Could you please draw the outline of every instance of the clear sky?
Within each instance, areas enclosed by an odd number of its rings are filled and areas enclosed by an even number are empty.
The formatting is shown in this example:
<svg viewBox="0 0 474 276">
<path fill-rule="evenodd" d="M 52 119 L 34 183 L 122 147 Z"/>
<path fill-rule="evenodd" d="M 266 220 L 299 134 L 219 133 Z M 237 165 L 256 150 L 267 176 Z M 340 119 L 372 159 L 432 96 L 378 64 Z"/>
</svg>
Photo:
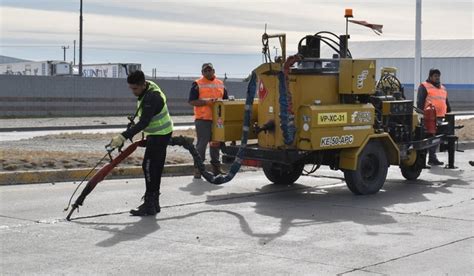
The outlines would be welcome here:
<svg viewBox="0 0 474 276">
<path fill-rule="evenodd" d="M 133 62 L 141 64 L 145 72 L 151 75 L 152 68 L 156 68 L 159 76 L 200 75 L 200 65 L 204 62 L 213 62 L 219 76 L 226 72 L 229 77 L 244 77 L 261 62 L 261 36 L 267 23 L 267 33 L 287 33 L 288 52 L 295 52 L 297 43 L 302 36 L 324 30 L 342 34 L 345 30 L 344 8 L 353 8 L 355 19 L 384 25 L 382 36 L 377 36 L 369 29 L 356 25 L 350 25 L 351 39 L 360 41 L 373 40 L 399 40 L 414 39 L 415 29 L 415 0 L 355 0 L 351 1 L 325 0 L 262 1 L 254 0 L 229 1 L 185 0 L 180 1 L 146 0 L 83 0 L 84 34 L 83 63 Z M 1 31 L 0 54 L 19 58 L 35 60 L 63 60 L 62 45 L 71 47 L 67 51 L 67 61 L 73 61 L 73 40 L 79 41 L 79 0 L 0 0 L 0 27 Z M 423 39 L 449 39 L 464 38 L 473 39 L 474 13 L 474 0 L 423 0 Z"/>
</svg>

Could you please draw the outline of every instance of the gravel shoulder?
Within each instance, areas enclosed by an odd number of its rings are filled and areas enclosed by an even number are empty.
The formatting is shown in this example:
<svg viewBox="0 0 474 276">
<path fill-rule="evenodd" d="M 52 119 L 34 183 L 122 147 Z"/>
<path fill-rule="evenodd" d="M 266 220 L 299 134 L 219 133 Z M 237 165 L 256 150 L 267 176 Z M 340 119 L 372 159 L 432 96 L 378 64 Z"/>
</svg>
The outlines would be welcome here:
<svg viewBox="0 0 474 276">
<path fill-rule="evenodd" d="M 106 152 L 104 147 L 114 135 L 113 133 L 101 134 L 90 134 L 77 133 L 73 134 L 68 134 L 50 135 L 15 141 L 0 142 L 0 171 L 30 171 L 46 169 L 56 169 L 89 168 L 94 167 Z M 192 158 L 185 148 L 174 146 L 168 146 L 166 164 L 174 164 L 193 163 Z M 144 149 L 139 147 L 132 155 L 121 163 L 118 167 L 127 166 L 141 166 Z M 182 135 L 194 137 L 194 129 L 175 131 L 173 135 L 177 136 Z"/>
</svg>

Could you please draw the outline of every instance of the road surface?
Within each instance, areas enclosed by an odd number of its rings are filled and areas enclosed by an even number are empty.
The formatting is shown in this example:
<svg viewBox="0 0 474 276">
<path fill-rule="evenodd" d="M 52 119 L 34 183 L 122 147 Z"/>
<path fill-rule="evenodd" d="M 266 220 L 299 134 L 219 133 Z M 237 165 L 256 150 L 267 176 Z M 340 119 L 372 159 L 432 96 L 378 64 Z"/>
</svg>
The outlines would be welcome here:
<svg viewBox="0 0 474 276">
<path fill-rule="evenodd" d="M 77 183 L 36 184 L 0 187 L 0 212 L 1 274 L 61 274 L 84 275 L 98 274 L 123 275 L 139 274 L 176 275 L 204 274 L 273 275 L 285 274 L 300 275 L 379 275 L 470 275 L 474 269 L 473 255 L 474 217 L 473 194 L 474 170 L 467 162 L 474 154 L 473 149 L 457 155 L 458 170 L 435 168 L 423 172 L 420 180 L 415 182 L 405 181 L 396 167 L 391 167 L 386 184 L 378 194 L 369 196 L 354 196 L 346 188 L 341 173 L 322 168 L 315 176 L 302 176 L 294 186 L 277 186 L 269 183 L 261 171 L 241 173 L 231 182 L 218 187 L 190 177 L 164 177 L 162 185 L 162 212 L 155 217 L 130 217 L 127 211 L 138 204 L 144 188 L 143 179 L 110 180 L 100 183 L 71 222 L 64 221 L 66 214 L 62 211 Z M 446 162 L 446 154 L 440 154 L 442 160 Z"/>
</svg>

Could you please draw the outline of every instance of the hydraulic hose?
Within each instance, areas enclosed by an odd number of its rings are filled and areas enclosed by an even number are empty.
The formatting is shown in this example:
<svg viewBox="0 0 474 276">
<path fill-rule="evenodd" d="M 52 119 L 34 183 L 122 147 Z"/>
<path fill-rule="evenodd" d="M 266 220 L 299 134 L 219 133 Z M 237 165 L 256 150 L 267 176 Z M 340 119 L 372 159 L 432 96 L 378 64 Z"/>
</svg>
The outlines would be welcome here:
<svg viewBox="0 0 474 276">
<path fill-rule="evenodd" d="M 301 56 L 297 55 L 289 56 L 282 69 L 278 74 L 279 85 L 279 89 L 280 119 L 281 123 L 280 127 L 282 131 L 285 145 L 289 145 L 293 144 L 295 136 L 296 131 L 295 122 L 292 104 L 292 95 L 289 89 L 288 80 L 288 76 L 291 66 L 296 62 L 301 60 Z"/>
<path fill-rule="evenodd" d="M 286 145 L 290 145 L 293 143 L 296 130 L 294 122 L 294 115 L 290 112 L 291 108 L 290 107 L 291 99 L 290 102 L 287 94 L 286 83 L 286 78 L 284 72 L 280 71 L 278 75 L 279 83 L 279 94 L 280 114 L 280 118 L 281 124 L 280 126 L 283 133 L 284 142 Z"/>
<path fill-rule="evenodd" d="M 170 145 L 178 145 L 182 146 L 189 151 L 193 158 L 195 167 L 197 167 L 201 173 L 202 176 L 210 183 L 218 185 L 231 181 L 240 169 L 243 158 L 244 150 L 247 145 L 250 127 L 250 120 L 252 116 L 252 108 L 257 86 L 256 81 L 257 79 L 255 71 L 253 71 L 248 86 L 244 110 L 244 117 L 241 140 L 241 144 L 235 158 L 235 160 L 232 164 L 227 174 L 214 176 L 214 175 L 206 171 L 202 160 L 194 146 L 191 139 L 180 136 L 181 137 L 173 137 L 170 142 Z"/>
</svg>

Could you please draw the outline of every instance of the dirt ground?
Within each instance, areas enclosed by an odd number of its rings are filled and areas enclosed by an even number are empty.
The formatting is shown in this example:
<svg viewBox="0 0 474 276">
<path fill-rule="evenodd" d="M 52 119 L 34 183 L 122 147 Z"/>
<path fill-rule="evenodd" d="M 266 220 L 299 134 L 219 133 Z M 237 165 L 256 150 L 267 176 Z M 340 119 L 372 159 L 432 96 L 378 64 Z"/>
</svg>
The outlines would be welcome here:
<svg viewBox="0 0 474 276">
<path fill-rule="evenodd" d="M 456 120 L 456 125 L 464 125 L 464 127 L 463 128 L 456 131 L 456 135 L 459 137 L 459 141 L 473 141 L 474 139 L 474 118 L 470 118 L 472 119 Z"/>
<path fill-rule="evenodd" d="M 93 168 L 106 153 L 104 145 L 106 145 L 115 134 L 111 133 L 105 134 L 90 134 L 77 133 L 73 134 L 67 134 L 49 135 L 18 141 L 0 144 L 0 171 L 24 171 L 51 169 L 91 168 Z M 193 163 L 192 158 L 188 152 L 180 147 L 168 147 L 166 164 L 172 164 Z M 135 152 L 118 166 L 141 166 L 144 149 L 139 147 Z M 174 137 L 180 135 L 194 137 L 194 130 L 182 130 L 173 132 Z M 102 163 L 105 163 L 110 159 L 107 157 Z"/>
<path fill-rule="evenodd" d="M 53 169 L 88 168 L 94 167 L 100 159 L 104 156 L 105 152 L 104 145 L 108 143 L 114 134 L 90 134 L 77 133 L 73 134 L 69 134 L 49 135 L 11 142 L 4 142 L 0 143 L 0 171 L 9 171 Z M 181 147 L 168 147 L 166 164 L 171 164 L 192 163 L 192 159 L 189 153 Z M 474 141 L 474 118 L 463 120 L 457 120 L 456 125 L 464 125 L 464 128 L 456 131 L 460 141 Z M 140 148 L 118 166 L 141 166 L 143 153 L 143 149 Z M 176 136 L 181 135 L 194 137 L 195 133 L 193 129 L 181 130 L 172 133 Z M 104 164 L 109 159 L 105 159 Z"/>
</svg>

